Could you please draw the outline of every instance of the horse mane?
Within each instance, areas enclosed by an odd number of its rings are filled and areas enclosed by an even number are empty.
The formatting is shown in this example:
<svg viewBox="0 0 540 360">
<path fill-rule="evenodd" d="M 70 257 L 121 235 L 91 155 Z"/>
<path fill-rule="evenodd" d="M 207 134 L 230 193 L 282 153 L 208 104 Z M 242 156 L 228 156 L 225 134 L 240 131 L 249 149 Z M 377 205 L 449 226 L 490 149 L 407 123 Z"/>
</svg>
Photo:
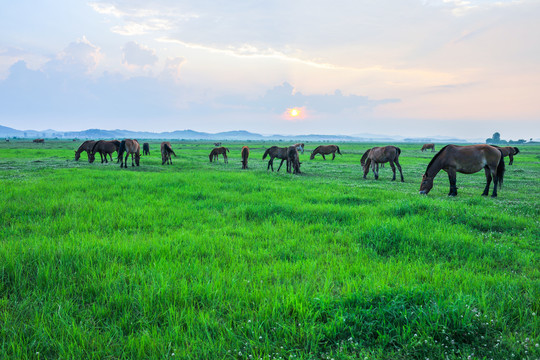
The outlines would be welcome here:
<svg viewBox="0 0 540 360">
<path fill-rule="evenodd" d="M 96 141 L 93 146 L 91 152 L 94 153 L 95 153 L 95 149 L 97 145 L 103 141 L 104 140 L 98 140 L 100 141 Z"/>
<path fill-rule="evenodd" d="M 449 145 L 447 145 L 442 148 L 441 149 L 440 151 L 436 153 L 429 163 L 426 169 L 426 173 L 427 173 L 427 169 L 429 169 L 435 161 L 440 155 Z"/>
<path fill-rule="evenodd" d="M 125 140 L 123 140 L 120 142 L 120 146 L 118 150 L 118 157 L 121 158 L 125 150 Z"/>
<path fill-rule="evenodd" d="M 273 147 L 271 147 L 267 149 L 264 154 L 262 159 L 264 160 L 267 156 L 272 148 Z"/>
<path fill-rule="evenodd" d="M 361 165 L 364 166 L 366 162 L 366 160 L 372 148 L 371 148 L 367 150 L 363 155 L 361 159 Z"/>
</svg>

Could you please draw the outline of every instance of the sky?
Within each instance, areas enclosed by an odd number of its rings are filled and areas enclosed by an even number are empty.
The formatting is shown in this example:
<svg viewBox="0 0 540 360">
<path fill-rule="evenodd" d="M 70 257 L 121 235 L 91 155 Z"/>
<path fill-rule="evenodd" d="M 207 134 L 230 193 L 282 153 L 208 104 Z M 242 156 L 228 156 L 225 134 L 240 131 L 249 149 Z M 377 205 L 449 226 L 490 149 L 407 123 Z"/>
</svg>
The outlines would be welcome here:
<svg viewBox="0 0 540 360">
<path fill-rule="evenodd" d="M 463 138 L 487 138 L 498 131 L 503 139 L 540 138 L 540 0 L 234 0 L 120 0 L 112 1 L 18 0 L 4 2 L 0 14 L 0 125 L 20 129 L 74 131 L 92 128 L 137 130 L 157 132 L 189 129 L 214 133 L 233 130 L 244 130 L 264 134 L 379 134 L 423 137 L 439 135 Z"/>
</svg>

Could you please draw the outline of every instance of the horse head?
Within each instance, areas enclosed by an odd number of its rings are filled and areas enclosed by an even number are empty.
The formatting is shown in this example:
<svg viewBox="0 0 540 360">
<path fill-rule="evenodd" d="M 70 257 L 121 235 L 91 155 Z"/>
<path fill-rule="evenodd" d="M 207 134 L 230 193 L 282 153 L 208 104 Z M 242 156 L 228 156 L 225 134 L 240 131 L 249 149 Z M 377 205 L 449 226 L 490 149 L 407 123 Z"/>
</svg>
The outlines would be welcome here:
<svg viewBox="0 0 540 360">
<path fill-rule="evenodd" d="M 422 180 L 419 193 L 422 194 L 427 195 L 432 188 L 433 186 L 433 182 L 434 178 L 432 177 L 428 177 L 427 174 L 424 174 L 422 178 Z"/>
<path fill-rule="evenodd" d="M 75 161 L 78 161 L 80 158 L 80 153 L 76 151 L 75 152 Z"/>
<path fill-rule="evenodd" d="M 95 160 L 95 153 L 91 152 L 90 153 L 89 151 L 88 156 L 89 163 L 93 163 Z"/>
</svg>

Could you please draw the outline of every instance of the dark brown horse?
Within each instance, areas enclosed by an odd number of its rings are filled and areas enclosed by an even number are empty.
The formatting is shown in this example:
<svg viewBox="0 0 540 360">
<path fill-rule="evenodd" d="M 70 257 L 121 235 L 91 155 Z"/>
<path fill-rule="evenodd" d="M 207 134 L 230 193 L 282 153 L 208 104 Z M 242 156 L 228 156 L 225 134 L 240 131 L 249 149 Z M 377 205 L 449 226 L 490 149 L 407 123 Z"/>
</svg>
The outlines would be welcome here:
<svg viewBox="0 0 540 360">
<path fill-rule="evenodd" d="M 224 163 L 228 163 L 227 151 L 228 152 L 230 152 L 228 148 L 224 147 L 217 147 L 213 149 L 209 155 L 209 159 L 211 163 L 213 160 L 218 161 L 219 156 L 220 154 L 223 155 L 224 161 Z"/>
<path fill-rule="evenodd" d="M 118 152 L 120 145 L 120 141 L 116 140 L 106 141 L 108 140 L 100 140 L 95 142 L 89 155 L 89 162 L 92 163 L 95 161 L 95 154 L 100 153 L 101 163 L 108 163 L 107 156 L 108 154 L 111 161 L 113 161 L 112 157 L 112 153 Z"/>
<path fill-rule="evenodd" d="M 300 164 L 299 158 L 298 149 L 296 145 L 294 145 L 287 148 L 287 172 L 290 173 L 292 169 L 294 174 L 300 174 Z"/>
<path fill-rule="evenodd" d="M 35 139 L 34 138 L 33 143 L 44 143 L 44 139 L 40 138 L 41 139 Z"/>
<path fill-rule="evenodd" d="M 121 167 L 127 168 L 127 159 L 131 153 L 132 165 L 134 167 L 134 159 L 136 166 L 139 166 L 140 154 L 140 146 L 138 141 L 134 139 L 124 139 L 121 143 L 118 152 L 118 157 L 121 162 Z M 125 158 L 124 160 L 123 156 L 126 152 Z"/>
<path fill-rule="evenodd" d="M 363 178 L 365 179 L 369 171 L 370 164 L 376 180 L 378 180 L 379 164 L 383 164 L 389 162 L 393 172 L 393 176 L 392 181 L 396 181 L 396 166 L 398 167 L 400 174 L 401 178 L 401 182 L 404 182 L 401 165 L 399 163 L 399 156 L 401 151 L 398 147 L 392 146 L 387 146 L 383 147 L 375 147 L 368 150 L 364 153 L 361 159 L 361 164 L 363 168 L 364 172 Z"/>
<path fill-rule="evenodd" d="M 336 159 L 335 158 L 335 154 L 336 152 L 341 155 L 342 155 L 338 146 L 334 145 L 322 145 L 315 148 L 310 157 L 310 161 L 314 159 L 315 155 L 320 154 L 321 154 L 324 160 L 326 160 L 325 155 L 331 154 L 333 155 L 332 160 Z"/>
<path fill-rule="evenodd" d="M 420 194 L 428 194 L 432 188 L 434 178 L 440 170 L 446 171 L 448 175 L 450 184 L 450 189 L 449 196 L 457 196 L 456 176 L 456 172 L 467 174 L 475 173 L 484 169 L 486 177 L 486 186 L 482 195 L 487 197 L 492 179 L 494 183 L 494 187 L 492 197 L 497 197 L 497 187 L 502 186 L 505 169 L 504 159 L 501 150 L 492 146 L 483 144 L 481 145 L 470 145 L 466 146 L 448 145 L 442 148 L 432 159 L 427 167 L 426 171 L 422 178 L 420 189 Z"/>
<path fill-rule="evenodd" d="M 166 163 L 170 165 L 172 164 L 171 155 L 171 154 L 175 156 L 176 158 L 176 155 L 172 149 L 171 143 L 167 141 L 168 142 L 162 142 L 161 145 L 162 165 Z"/>
<path fill-rule="evenodd" d="M 284 161 L 288 160 L 288 147 L 283 147 L 273 146 L 268 149 L 265 152 L 262 159 L 264 160 L 267 156 L 270 156 L 270 159 L 268 163 L 267 170 L 271 168 L 273 172 L 274 171 L 273 166 L 274 157 L 282 160 L 279 167 L 278 168 L 278 173 Z"/>
<path fill-rule="evenodd" d="M 435 151 L 435 144 L 433 143 L 427 143 L 422 146 L 421 151 L 423 152 L 429 149 L 433 152 Z"/>
<path fill-rule="evenodd" d="M 303 154 L 304 154 L 304 150 L 305 146 L 304 143 L 298 143 L 293 145 L 297 148 L 298 152 L 299 151 Z"/>
<path fill-rule="evenodd" d="M 509 147 L 511 146 L 506 147 L 502 147 L 494 146 L 500 149 L 503 155 L 503 157 L 509 156 L 510 162 L 509 160 L 509 165 L 512 165 L 513 163 L 513 156 L 518 154 L 520 152 L 518 148 L 516 147 Z"/>
<path fill-rule="evenodd" d="M 248 163 L 249 151 L 249 147 L 247 146 L 243 146 L 241 151 L 242 163 L 242 169 L 248 169 Z"/>
<path fill-rule="evenodd" d="M 149 143 L 145 142 L 144 144 L 143 142 L 143 155 L 150 155 L 150 152 Z"/>
<path fill-rule="evenodd" d="M 81 153 L 85 151 L 87 152 L 89 163 L 90 161 L 92 148 L 96 141 L 92 140 L 88 140 L 83 142 L 75 152 L 75 161 L 79 161 Z"/>
</svg>

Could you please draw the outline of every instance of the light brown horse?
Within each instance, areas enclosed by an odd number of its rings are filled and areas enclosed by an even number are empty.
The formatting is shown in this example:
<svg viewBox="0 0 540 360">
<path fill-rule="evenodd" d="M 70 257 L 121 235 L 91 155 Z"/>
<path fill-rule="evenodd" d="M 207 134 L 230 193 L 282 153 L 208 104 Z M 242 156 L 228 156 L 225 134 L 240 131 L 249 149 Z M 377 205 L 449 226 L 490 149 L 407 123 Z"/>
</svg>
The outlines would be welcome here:
<svg viewBox="0 0 540 360">
<path fill-rule="evenodd" d="M 428 165 L 425 173 L 422 178 L 420 189 L 420 194 L 428 194 L 433 186 L 433 180 L 440 170 L 446 171 L 449 177 L 450 187 L 449 196 L 457 196 L 456 176 L 456 172 L 467 174 L 475 173 L 484 169 L 486 177 L 486 186 L 482 195 L 487 197 L 492 179 L 494 183 L 494 187 L 492 197 L 497 197 L 497 187 L 502 186 L 505 169 L 504 159 L 501 150 L 495 147 L 488 145 L 483 144 L 479 145 L 470 145 L 466 146 L 448 145 L 442 148 L 432 159 Z"/>
<path fill-rule="evenodd" d="M 140 146 L 138 141 L 134 139 L 124 139 L 121 143 L 118 152 L 118 157 L 121 162 L 121 167 L 127 168 L 127 159 L 131 153 L 132 164 L 132 168 L 134 165 L 134 159 L 136 166 L 139 166 L 140 154 Z M 124 159 L 123 157 L 124 151 L 126 154 Z"/>
<path fill-rule="evenodd" d="M 100 140 L 95 142 L 89 155 L 89 162 L 92 163 L 95 161 L 95 154 L 99 152 L 101 159 L 101 163 L 108 163 L 107 156 L 108 154 L 112 163 L 113 160 L 112 157 L 112 153 L 117 152 L 120 146 L 120 141 L 116 140 L 109 140 L 111 141 L 104 140 Z"/>
<path fill-rule="evenodd" d="M 436 151 L 435 150 L 435 144 L 433 143 L 427 143 L 422 146 L 421 151 L 424 152 L 426 150 L 431 149 L 432 152 Z"/>
<path fill-rule="evenodd" d="M 294 174 L 300 174 L 300 164 L 299 158 L 298 149 L 296 145 L 294 145 L 287 148 L 287 172 L 290 173 L 292 169 Z"/>
<path fill-rule="evenodd" d="M 288 147 L 283 147 L 273 146 L 269 148 L 268 148 L 263 155 L 263 160 L 268 156 L 270 156 L 270 159 L 268 163 L 267 170 L 271 168 L 273 172 L 274 171 L 273 166 L 273 162 L 275 158 L 281 159 L 282 160 L 279 167 L 278 168 L 278 173 L 284 161 L 288 160 Z"/>
<path fill-rule="evenodd" d="M 249 151 L 249 147 L 247 146 L 243 146 L 241 151 L 242 163 L 242 169 L 248 169 L 248 163 Z"/>
<path fill-rule="evenodd" d="M 217 147 L 213 149 L 209 155 L 210 162 L 214 161 L 212 160 L 218 161 L 219 156 L 220 154 L 223 155 L 224 161 L 224 163 L 228 163 L 227 151 L 228 153 L 229 151 L 229 149 L 225 147 Z"/>
<path fill-rule="evenodd" d="M 170 165 L 172 164 L 171 154 L 175 156 L 176 157 L 175 153 L 172 149 L 171 143 L 167 141 L 168 142 L 162 142 L 161 145 L 162 165 L 166 163 Z"/>
<path fill-rule="evenodd" d="M 376 180 L 378 180 L 379 164 L 383 164 L 389 162 L 393 172 L 393 176 L 392 181 L 396 181 L 396 166 L 398 167 L 400 174 L 401 178 L 401 182 L 404 182 L 401 165 L 399 163 L 399 156 L 401 152 L 400 148 L 391 145 L 389 146 L 379 147 L 375 147 L 368 150 L 364 153 L 361 159 L 361 164 L 363 168 L 364 172 L 363 178 L 365 179 L 369 171 L 370 164 Z"/>
<path fill-rule="evenodd" d="M 303 155 L 304 154 L 304 150 L 305 146 L 304 143 L 299 143 L 292 145 L 295 146 L 299 152 L 300 151 Z"/>
<path fill-rule="evenodd" d="M 315 148 L 310 157 L 310 161 L 314 159 L 315 155 L 320 154 L 321 154 L 324 160 L 326 160 L 325 155 L 333 154 L 332 160 L 336 159 L 335 158 L 335 154 L 336 152 L 341 155 L 342 155 L 338 146 L 336 145 L 322 145 Z"/>
<path fill-rule="evenodd" d="M 518 148 L 516 147 L 512 147 L 508 146 L 506 147 L 502 147 L 494 146 L 500 149 L 503 155 L 503 157 L 509 156 L 509 160 L 510 160 L 508 165 L 513 165 L 513 156 L 518 154 L 520 152 Z"/>
<path fill-rule="evenodd" d="M 89 163 L 90 161 L 92 148 L 96 141 L 92 140 L 88 140 L 83 142 L 75 152 L 75 161 L 79 161 L 81 153 L 85 151 L 87 152 Z"/>
</svg>

